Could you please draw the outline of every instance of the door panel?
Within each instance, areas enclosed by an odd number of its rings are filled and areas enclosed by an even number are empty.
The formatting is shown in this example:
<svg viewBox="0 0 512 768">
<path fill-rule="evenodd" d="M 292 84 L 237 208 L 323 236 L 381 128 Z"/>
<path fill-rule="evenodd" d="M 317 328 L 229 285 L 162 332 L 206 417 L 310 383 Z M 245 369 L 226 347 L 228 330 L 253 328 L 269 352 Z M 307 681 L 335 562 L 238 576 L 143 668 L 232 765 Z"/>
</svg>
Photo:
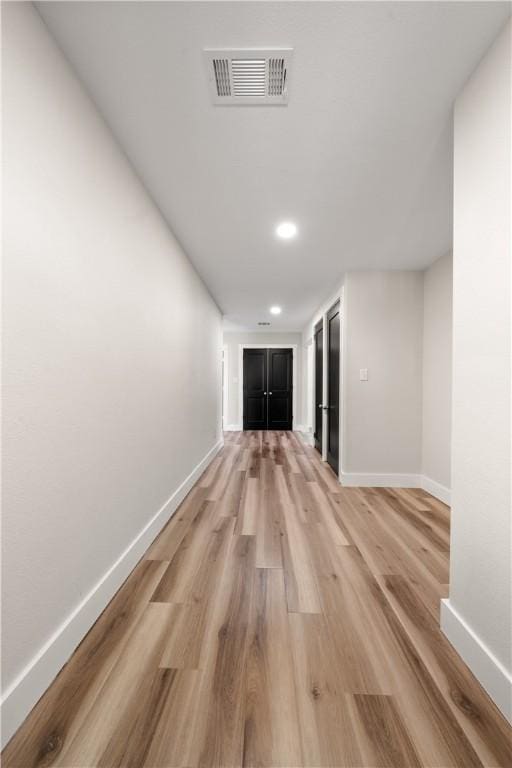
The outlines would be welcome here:
<svg viewBox="0 0 512 768">
<path fill-rule="evenodd" d="M 266 420 L 266 399 L 257 395 L 255 396 L 248 395 L 246 403 L 247 421 L 253 424 L 258 423 L 258 425 L 263 425 Z M 250 426 L 249 429 L 260 428 L 255 426 Z"/>
<path fill-rule="evenodd" d="M 322 408 L 323 400 L 323 323 L 321 322 L 315 326 L 314 338 L 315 344 L 315 401 L 314 424 L 314 430 L 315 448 L 322 454 L 323 420 L 323 412 Z"/>
<path fill-rule="evenodd" d="M 280 430 L 291 430 L 293 419 L 293 357 L 291 349 L 244 349 L 243 360 L 243 430 L 273 429 Z"/>
<path fill-rule="evenodd" d="M 270 382 L 273 390 L 285 390 L 289 389 L 289 378 L 290 374 L 289 367 L 289 362 L 290 356 L 287 349 L 283 352 L 276 350 L 269 350 L 271 361 L 271 366 L 269 370 L 270 376 L 269 384 Z"/>
<path fill-rule="evenodd" d="M 244 350 L 244 360 L 245 364 L 244 373 L 244 382 L 247 386 L 249 391 L 264 391 L 266 388 L 266 367 L 265 354 L 266 350 Z"/>
<path fill-rule="evenodd" d="M 274 395 L 269 396 L 269 429 L 290 429 L 291 416 L 290 401 L 289 397 L 272 394 Z"/>
<path fill-rule="evenodd" d="M 268 349 L 268 429 L 292 430 L 293 377 L 293 358 L 291 349 Z"/>
<path fill-rule="evenodd" d="M 340 307 L 338 301 L 329 311 L 327 316 L 328 344 L 328 389 L 327 450 L 327 461 L 335 472 L 339 474 L 339 415 L 340 375 Z"/>
<path fill-rule="evenodd" d="M 250 430 L 265 429 L 267 422 L 267 390 L 266 386 L 267 376 L 267 355 L 265 349 L 243 349 L 243 429 Z"/>
</svg>

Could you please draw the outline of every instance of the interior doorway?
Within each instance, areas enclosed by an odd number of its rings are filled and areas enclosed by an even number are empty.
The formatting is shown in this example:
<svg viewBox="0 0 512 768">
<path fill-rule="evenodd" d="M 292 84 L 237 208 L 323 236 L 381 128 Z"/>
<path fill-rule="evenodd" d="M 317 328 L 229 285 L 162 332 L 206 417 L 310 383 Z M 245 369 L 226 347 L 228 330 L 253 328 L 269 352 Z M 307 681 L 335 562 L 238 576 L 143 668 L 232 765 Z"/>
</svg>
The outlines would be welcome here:
<svg viewBox="0 0 512 768">
<path fill-rule="evenodd" d="M 327 461 L 336 474 L 339 475 L 339 442 L 340 410 L 339 406 L 340 396 L 340 351 L 341 345 L 340 326 L 340 304 L 338 300 L 327 312 L 327 432 Z"/>
<path fill-rule="evenodd" d="M 252 430 L 268 429 L 275 430 L 291 430 L 293 426 L 293 393 L 294 377 L 293 348 L 267 347 L 259 348 L 243 348 L 243 430 Z"/>
<path fill-rule="evenodd" d="M 323 339 L 323 321 L 321 320 L 315 325 L 314 332 L 314 354 L 315 376 L 314 421 L 314 435 L 315 447 L 322 455 L 323 449 L 323 354 L 324 350 Z"/>
</svg>

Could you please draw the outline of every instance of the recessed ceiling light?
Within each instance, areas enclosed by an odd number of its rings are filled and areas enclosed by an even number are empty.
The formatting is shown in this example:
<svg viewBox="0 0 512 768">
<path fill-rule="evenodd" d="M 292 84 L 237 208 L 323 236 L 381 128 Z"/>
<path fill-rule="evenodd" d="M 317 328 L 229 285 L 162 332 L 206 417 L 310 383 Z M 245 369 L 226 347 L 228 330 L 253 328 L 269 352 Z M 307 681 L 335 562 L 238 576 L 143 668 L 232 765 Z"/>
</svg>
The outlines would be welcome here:
<svg viewBox="0 0 512 768">
<path fill-rule="evenodd" d="M 290 221 L 284 221 L 277 226 L 276 231 L 277 236 L 283 239 L 289 239 L 293 237 L 297 234 L 297 228 L 296 224 Z"/>
<path fill-rule="evenodd" d="M 277 306 L 272 306 L 270 309 L 270 313 L 274 315 L 278 315 L 282 312 L 281 307 Z"/>
</svg>

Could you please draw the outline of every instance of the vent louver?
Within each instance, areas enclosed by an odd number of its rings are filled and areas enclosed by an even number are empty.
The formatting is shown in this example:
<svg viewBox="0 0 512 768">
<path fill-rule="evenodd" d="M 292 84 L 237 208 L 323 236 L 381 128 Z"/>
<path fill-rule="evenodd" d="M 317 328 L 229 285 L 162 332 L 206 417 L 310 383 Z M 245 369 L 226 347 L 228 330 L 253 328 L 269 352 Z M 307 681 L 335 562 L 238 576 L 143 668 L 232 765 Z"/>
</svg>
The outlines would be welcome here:
<svg viewBox="0 0 512 768">
<path fill-rule="evenodd" d="M 249 50 L 239 49 L 206 49 L 204 53 L 212 99 L 215 104 L 233 105 L 238 104 L 287 104 L 288 95 L 292 49 L 253 49 Z"/>
<path fill-rule="evenodd" d="M 219 96 L 231 96 L 231 91 L 229 73 L 229 63 L 227 59 L 213 59 L 213 65 L 215 74 L 216 86 L 217 92 Z"/>
</svg>

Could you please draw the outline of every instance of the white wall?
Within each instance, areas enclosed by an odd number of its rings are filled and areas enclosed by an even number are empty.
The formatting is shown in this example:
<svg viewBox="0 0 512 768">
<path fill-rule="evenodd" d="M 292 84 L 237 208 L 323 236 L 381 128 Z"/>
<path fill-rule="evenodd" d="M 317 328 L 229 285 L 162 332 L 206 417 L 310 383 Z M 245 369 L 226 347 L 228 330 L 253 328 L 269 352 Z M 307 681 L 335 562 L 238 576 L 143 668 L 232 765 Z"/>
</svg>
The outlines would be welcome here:
<svg viewBox="0 0 512 768">
<path fill-rule="evenodd" d="M 448 497 L 451 484 L 451 398 L 452 376 L 452 319 L 453 265 L 452 254 L 448 253 L 434 262 L 424 273 L 423 353 L 423 407 L 422 430 L 422 473 L 426 481 L 442 486 L 441 492 Z"/>
<path fill-rule="evenodd" d="M 227 347 L 228 359 L 228 413 L 227 426 L 231 428 L 241 428 L 242 418 L 239 390 L 240 386 L 239 363 L 239 348 L 241 344 L 278 344 L 284 346 L 297 345 L 297 359 L 296 366 L 297 376 L 294 385 L 296 389 L 296 413 L 294 413 L 294 425 L 298 427 L 302 426 L 303 398 L 302 341 L 301 333 L 285 332 L 273 332 L 223 332 L 223 345 Z"/>
<path fill-rule="evenodd" d="M 343 483 L 352 485 L 385 484 L 421 486 L 449 504 L 450 492 L 452 284 L 452 256 L 446 253 L 423 272 L 347 272 L 344 285 L 337 295 L 342 297 L 342 367 Z M 315 315 L 303 331 L 303 345 L 306 350 L 311 343 L 314 325 L 334 301 L 332 297 Z M 305 423 L 311 423 L 313 387 L 308 385 L 305 398 Z M 311 383 L 314 373 L 314 359 L 307 356 L 305 379 Z M 359 367 L 370 368 L 368 382 L 359 382 Z"/>
<path fill-rule="evenodd" d="M 511 241 L 510 237 L 511 185 L 510 169 L 511 155 L 511 27 L 510 22 L 471 77 L 456 102 L 454 130 L 454 279 L 452 483 L 452 521 L 450 599 L 443 607 L 442 627 L 500 707 L 511 716 L 512 691 L 509 676 L 512 670 L 511 618 L 511 357 Z"/>
<path fill-rule="evenodd" d="M 68 639 L 55 655 L 53 673 L 81 636 L 70 639 L 79 604 L 220 439 L 220 386 L 221 316 L 207 291 L 48 34 L 31 4 L 5 3 L 3 7 L 4 268 L 3 349 L 4 407 L 3 418 L 3 685 L 8 694 L 3 736 L 7 739 L 37 691 L 31 676 L 37 666 L 39 687 L 49 683 L 46 641 L 60 643 L 62 630 Z M 105 603 L 121 572 L 117 567 L 99 601 Z M 137 544 L 126 561 L 129 571 L 141 553 Z M 145 532 L 146 539 L 156 533 L 154 525 Z"/>
<path fill-rule="evenodd" d="M 419 474 L 421 466 L 423 289 L 423 273 L 414 271 L 348 272 L 345 277 L 344 296 L 344 428 L 342 469 L 346 482 L 358 482 L 357 474 L 389 475 Z M 361 368 L 368 368 L 368 381 L 360 381 L 359 374 Z M 393 481 L 400 484 L 400 478 L 385 477 L 382 482 L 389 484 Z"/>
</svg>

